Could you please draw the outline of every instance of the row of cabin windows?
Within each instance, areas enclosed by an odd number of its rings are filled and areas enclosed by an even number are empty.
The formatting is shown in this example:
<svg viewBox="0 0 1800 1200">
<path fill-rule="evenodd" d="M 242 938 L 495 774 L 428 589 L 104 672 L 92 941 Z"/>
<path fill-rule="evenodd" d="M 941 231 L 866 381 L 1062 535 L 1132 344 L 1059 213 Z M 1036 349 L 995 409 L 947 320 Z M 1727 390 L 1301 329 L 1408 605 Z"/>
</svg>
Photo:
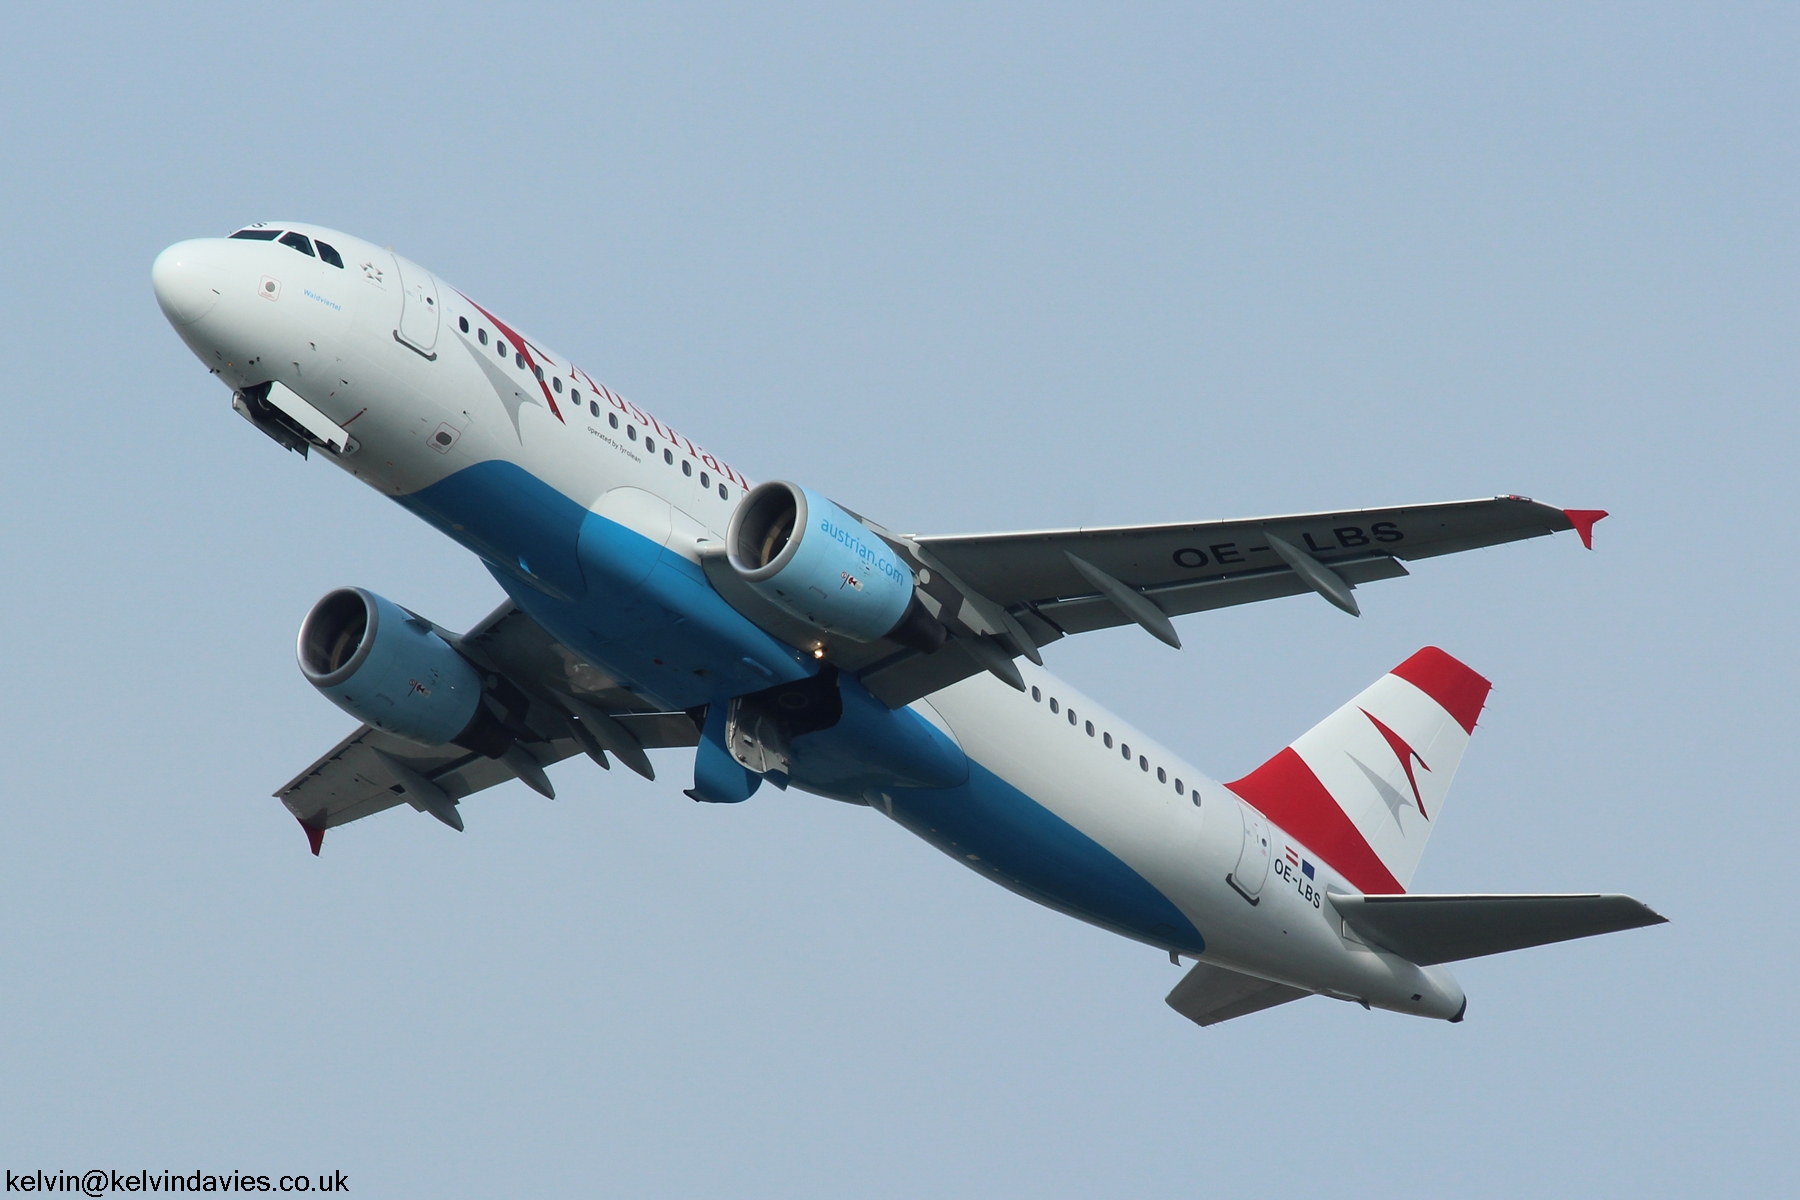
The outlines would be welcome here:
<svg viewBox="0 0 1800 1200">
<path fill-rule="evenodd" d="M 1098 731 L 1092 720 L 1082 722 L 1073 708 L 1063 708 L 1056 697 L 1051 697 L 1048 702 L 1050 713 L 1066 713 L 1068 724 L 1073 727 L 1082 727 L 1088 737 L 1093 738 L 1098 733 L 1107 749 L 1112 749 L 1115 743 L 1113 736 L 1110 732 Z M 1177 795 L 1190 794 L 1182 779 L 1178 777 L 1172 782 Z M 1170 781 L 1165 768 L 1158 766 L 1155 770 L 1157 781 L 1165 785 Z M 1148 773 L 1151 769 L 1147 756 L 1139 754 L 1137 763 L 1141 771 Z M 1133 758 L 1128 744 L 1118 743 L 1122 758 L 1128 762 Z M 1034 702 L 1041 703 L 1044 698 L 1040 688 L 1033 686 L 1029 691 Z M 1192 802 L 1197 807 L 1201 805 L 1201 796 L 1196 788 L 1191 793 Z"/>
<path fill-rule="evenodd" d="M 232 238 L 263 241 L 275 240 L 309 256 L 316 255 L 331 265 L 343 270 L 345 264 L 335 248 L 322 241 L 315 241 L 296 231 L 284 233 L 278 229 L 247 228 L 232 234 Z M 496 336 L 493 340 L 498 356 L 503 361 L 508 357 L 509 347 L 503 339 Z M 528 370 L 522 350 L 514 350 L 512 356 L 517 369 Z M 568 388 L 571 401 L 578 407 L 583 403 L 580 390 L 572 385 Z M 483 346 L 489 345 L 489 333 L 484 327 L 476 330 L 477 342 Z M 565 384 L 559 376 L 550 380 L 555 393 L 563 394 Z M 533 364 L 529 368 L 539 382 L 544 382 L 545 374 L 541 366 Z M 729 499 L 729 487 L 722 481 L 717 484 L 718 495 L 723 500 Z M 467 334 L 472 330 L 467 317 L 458 317 L 460 332 Z M 661 453 L 665 464 L 672 465 L 675 461 L 673 451 L 666 447 Z M 709 490 L 712 486 L 709 472 L 700 472 L 701 487 Z M 600 412 L 598 401 L 590 399 L 587 404 L 591 415 L 598 418 Z M 683 474 L 692 477 L 693 463 L 684 457 L 682 461 Z M 654 440 L 646 435 L 644 442 L 646 450 L 654 456 L 655 450 Z M 633 442 L 639 437 L 634 426 L 627 426 L 627 434 Z M 608 414 L 612 427 L 617 429 L 620 423 L 616 414 Z"/>
<path fill-rule="evenodd" d="M 230 235 L 234 239 L 265 241 L 274 241 L 278 239 L 280 243 L 310 257 L 315 256 L 338 269 L 344 269 L 344 262 L 336 249 L 322 240 L 314 240 L 297 231 L 285 232 L 275 229 L 247 228 Z"/>
<path fill-rule="evenodd" d="M 504 360 L 509 349 L 504 340 L 496 337 L 494 341 L 499 357 Z M 643 439 L 644 449 L 654 457 L 656 450 L 655 440 L 646 434 Z M 580 390 L 572 385 L 568 389 L 573 403 L 578 407 L 583 403 Z M 590 415 L 596 418 L 601 414 L 598 401 L 591 398 L 587 402 Z M 713 486 L 710 474 L 703 470 L 699 474 L 702 489 L 709 489 Z M 479 344 L 486 346 L 490 339 L 486 328 L 477 328 L 476 334 Z M 692 462 L 684 457 L 681 462 L 683 475 L 692 477 L 694 469 Z M 722 481 L 717 484 L 717 492 L 721 500 L 729 499 L 728 485 Z M 661 452 L 666 465 L 673 465 L 675 458 L 673 451 L 666 446 Z M 521 350 L 514 353 L 515 365 L 521 370 L 526 369 L 526 361 Z M 551 381 L 554 392 L 561 394 L 564 389 L 563 379 L 554 376 Z M 470 332 L 470 323 L 466 317 L 458 317 L 459 330 L 465 334 Z M 629 440 L 638 441 L 638 431 L 632 424 L 625 427 Z M 621 424 L 616 413 L 608 413 L 611 428 L 618 429 Z M 542 367 L 533 364 L 532 371 L 541 383 L 545 377 Z"/>
</svg>

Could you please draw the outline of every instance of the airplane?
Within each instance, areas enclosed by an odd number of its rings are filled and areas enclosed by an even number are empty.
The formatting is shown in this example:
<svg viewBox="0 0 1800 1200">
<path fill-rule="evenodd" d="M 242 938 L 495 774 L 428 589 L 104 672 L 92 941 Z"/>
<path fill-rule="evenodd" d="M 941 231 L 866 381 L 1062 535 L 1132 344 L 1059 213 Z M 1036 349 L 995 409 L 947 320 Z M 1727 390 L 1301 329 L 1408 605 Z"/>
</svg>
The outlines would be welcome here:
<svg viewBox="0 0 1800 1200">
<path fill-rule="evenodd" d="M 461 634 L 362 587 L 331 590 L 303 618 L 296 651 L 304 678 L 361 724 L 276 793 L 319 854 L 326 831 L 404 804 L 461 832 L 467 798 L 511 779 L 553 798 L 546 768 L 578 755 L 656 778 L 648 750 L 692 749 L 692 800 L 744 803 L 765 783 L 870 808 L 1015 894 L 1193 963 L 1166 1002 L 1203 1027 L 1311 996 L 1460 1023 L 1468 1000 L 1444 963 L 1665 921 L 1629 895 L 1414 894 L 1406 891 L 1488 694 L 1490 682 L 1440 648 L 1424 647 L 1243 779 L 1220 784 L 1045 669 L 1041 648 L 1070 635 L 1131 624 L 1179 649 L 1174 616 L 1310 593 L 1355 616 L 1360 585 L 1405 576 L 1413 561 L 1573 530 L 1589 548 L 1601 510 L 1564 510 L 1518 496 L 1239 520 L 950 536 L 898 534 L 803 483 L 758 482 L 409 259 L 348 234 L 300 222 L 270 222 L 168 246 L 151 267 L 155 298 L 182 341 L 229 390 L 233 410 L 278 444 L 305 457 L 316 452 L 479 556 L 507 599 Z"/>
</svg>

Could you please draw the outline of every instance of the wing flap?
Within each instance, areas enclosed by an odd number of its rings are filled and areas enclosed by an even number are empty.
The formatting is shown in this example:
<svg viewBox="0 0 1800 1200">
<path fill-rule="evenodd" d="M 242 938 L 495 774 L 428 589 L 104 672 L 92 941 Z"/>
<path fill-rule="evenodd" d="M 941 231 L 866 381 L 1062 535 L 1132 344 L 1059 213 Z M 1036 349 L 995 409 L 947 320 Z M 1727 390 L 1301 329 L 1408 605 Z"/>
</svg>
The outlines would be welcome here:
<svg viewBox="0 0 1800 1200">
<path fill-rule="evenodd" d="M 870 693 L 890 708 L 900 708 L 913 701 L 981 672 L 985 667 L 966 650 L 959 639 L 952 639 L 930 655 L 907 651 L 863 674 L 860 680 Z"/>
<path fill-rule="evenodd" d="M 1204 1027 L 1304 998 L 1313 993 L 1202 962 L 1196 964 L 1166 997 L 1166 1003 L 1177 1012 Z"/>
<path fill-rule="evenodd" d="M 1663 923 L 1667 920 L 1631 896 L 1612 894 L 1327 895 L 1347 926 L 1358 936 L 1421 966 L 1457 961 L 1541 945 Z"/>
</svg>

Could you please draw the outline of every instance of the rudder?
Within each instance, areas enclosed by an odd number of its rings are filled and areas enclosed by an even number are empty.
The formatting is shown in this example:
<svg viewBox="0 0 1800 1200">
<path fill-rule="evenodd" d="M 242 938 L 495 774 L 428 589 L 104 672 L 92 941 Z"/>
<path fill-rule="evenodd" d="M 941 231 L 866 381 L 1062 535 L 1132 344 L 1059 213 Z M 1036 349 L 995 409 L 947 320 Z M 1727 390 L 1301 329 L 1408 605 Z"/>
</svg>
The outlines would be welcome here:
<svg viewBox="0 0 1800 1200">
<path fill-rule="evenodd" d="M 1492 684 L 1437 647 L 1427 647 L 1414 654 L 1262 766 L 1227 787 L 1312 850 L 1361 892 L 1376 894 L 1400 893 L 1411 879 Z"/>
</svg>

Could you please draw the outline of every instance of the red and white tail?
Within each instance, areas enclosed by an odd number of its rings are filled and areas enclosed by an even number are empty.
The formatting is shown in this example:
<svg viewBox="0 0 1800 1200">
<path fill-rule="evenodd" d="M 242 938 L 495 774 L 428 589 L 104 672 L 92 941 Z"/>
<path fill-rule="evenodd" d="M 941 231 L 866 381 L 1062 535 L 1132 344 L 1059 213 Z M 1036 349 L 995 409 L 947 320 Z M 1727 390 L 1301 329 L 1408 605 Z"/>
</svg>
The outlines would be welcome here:
<svg viewBox="0 0 1800 1200">
<path fill-rule="evenodd" d="M 1491 687 L 1490 682 L 1437 647 L 1420 650 L 1251 774 L 1227 786 L 1314 852 L 1355 887 L 1368 894 L 1397 894 L 1410 881 Z"/>
</svg>

